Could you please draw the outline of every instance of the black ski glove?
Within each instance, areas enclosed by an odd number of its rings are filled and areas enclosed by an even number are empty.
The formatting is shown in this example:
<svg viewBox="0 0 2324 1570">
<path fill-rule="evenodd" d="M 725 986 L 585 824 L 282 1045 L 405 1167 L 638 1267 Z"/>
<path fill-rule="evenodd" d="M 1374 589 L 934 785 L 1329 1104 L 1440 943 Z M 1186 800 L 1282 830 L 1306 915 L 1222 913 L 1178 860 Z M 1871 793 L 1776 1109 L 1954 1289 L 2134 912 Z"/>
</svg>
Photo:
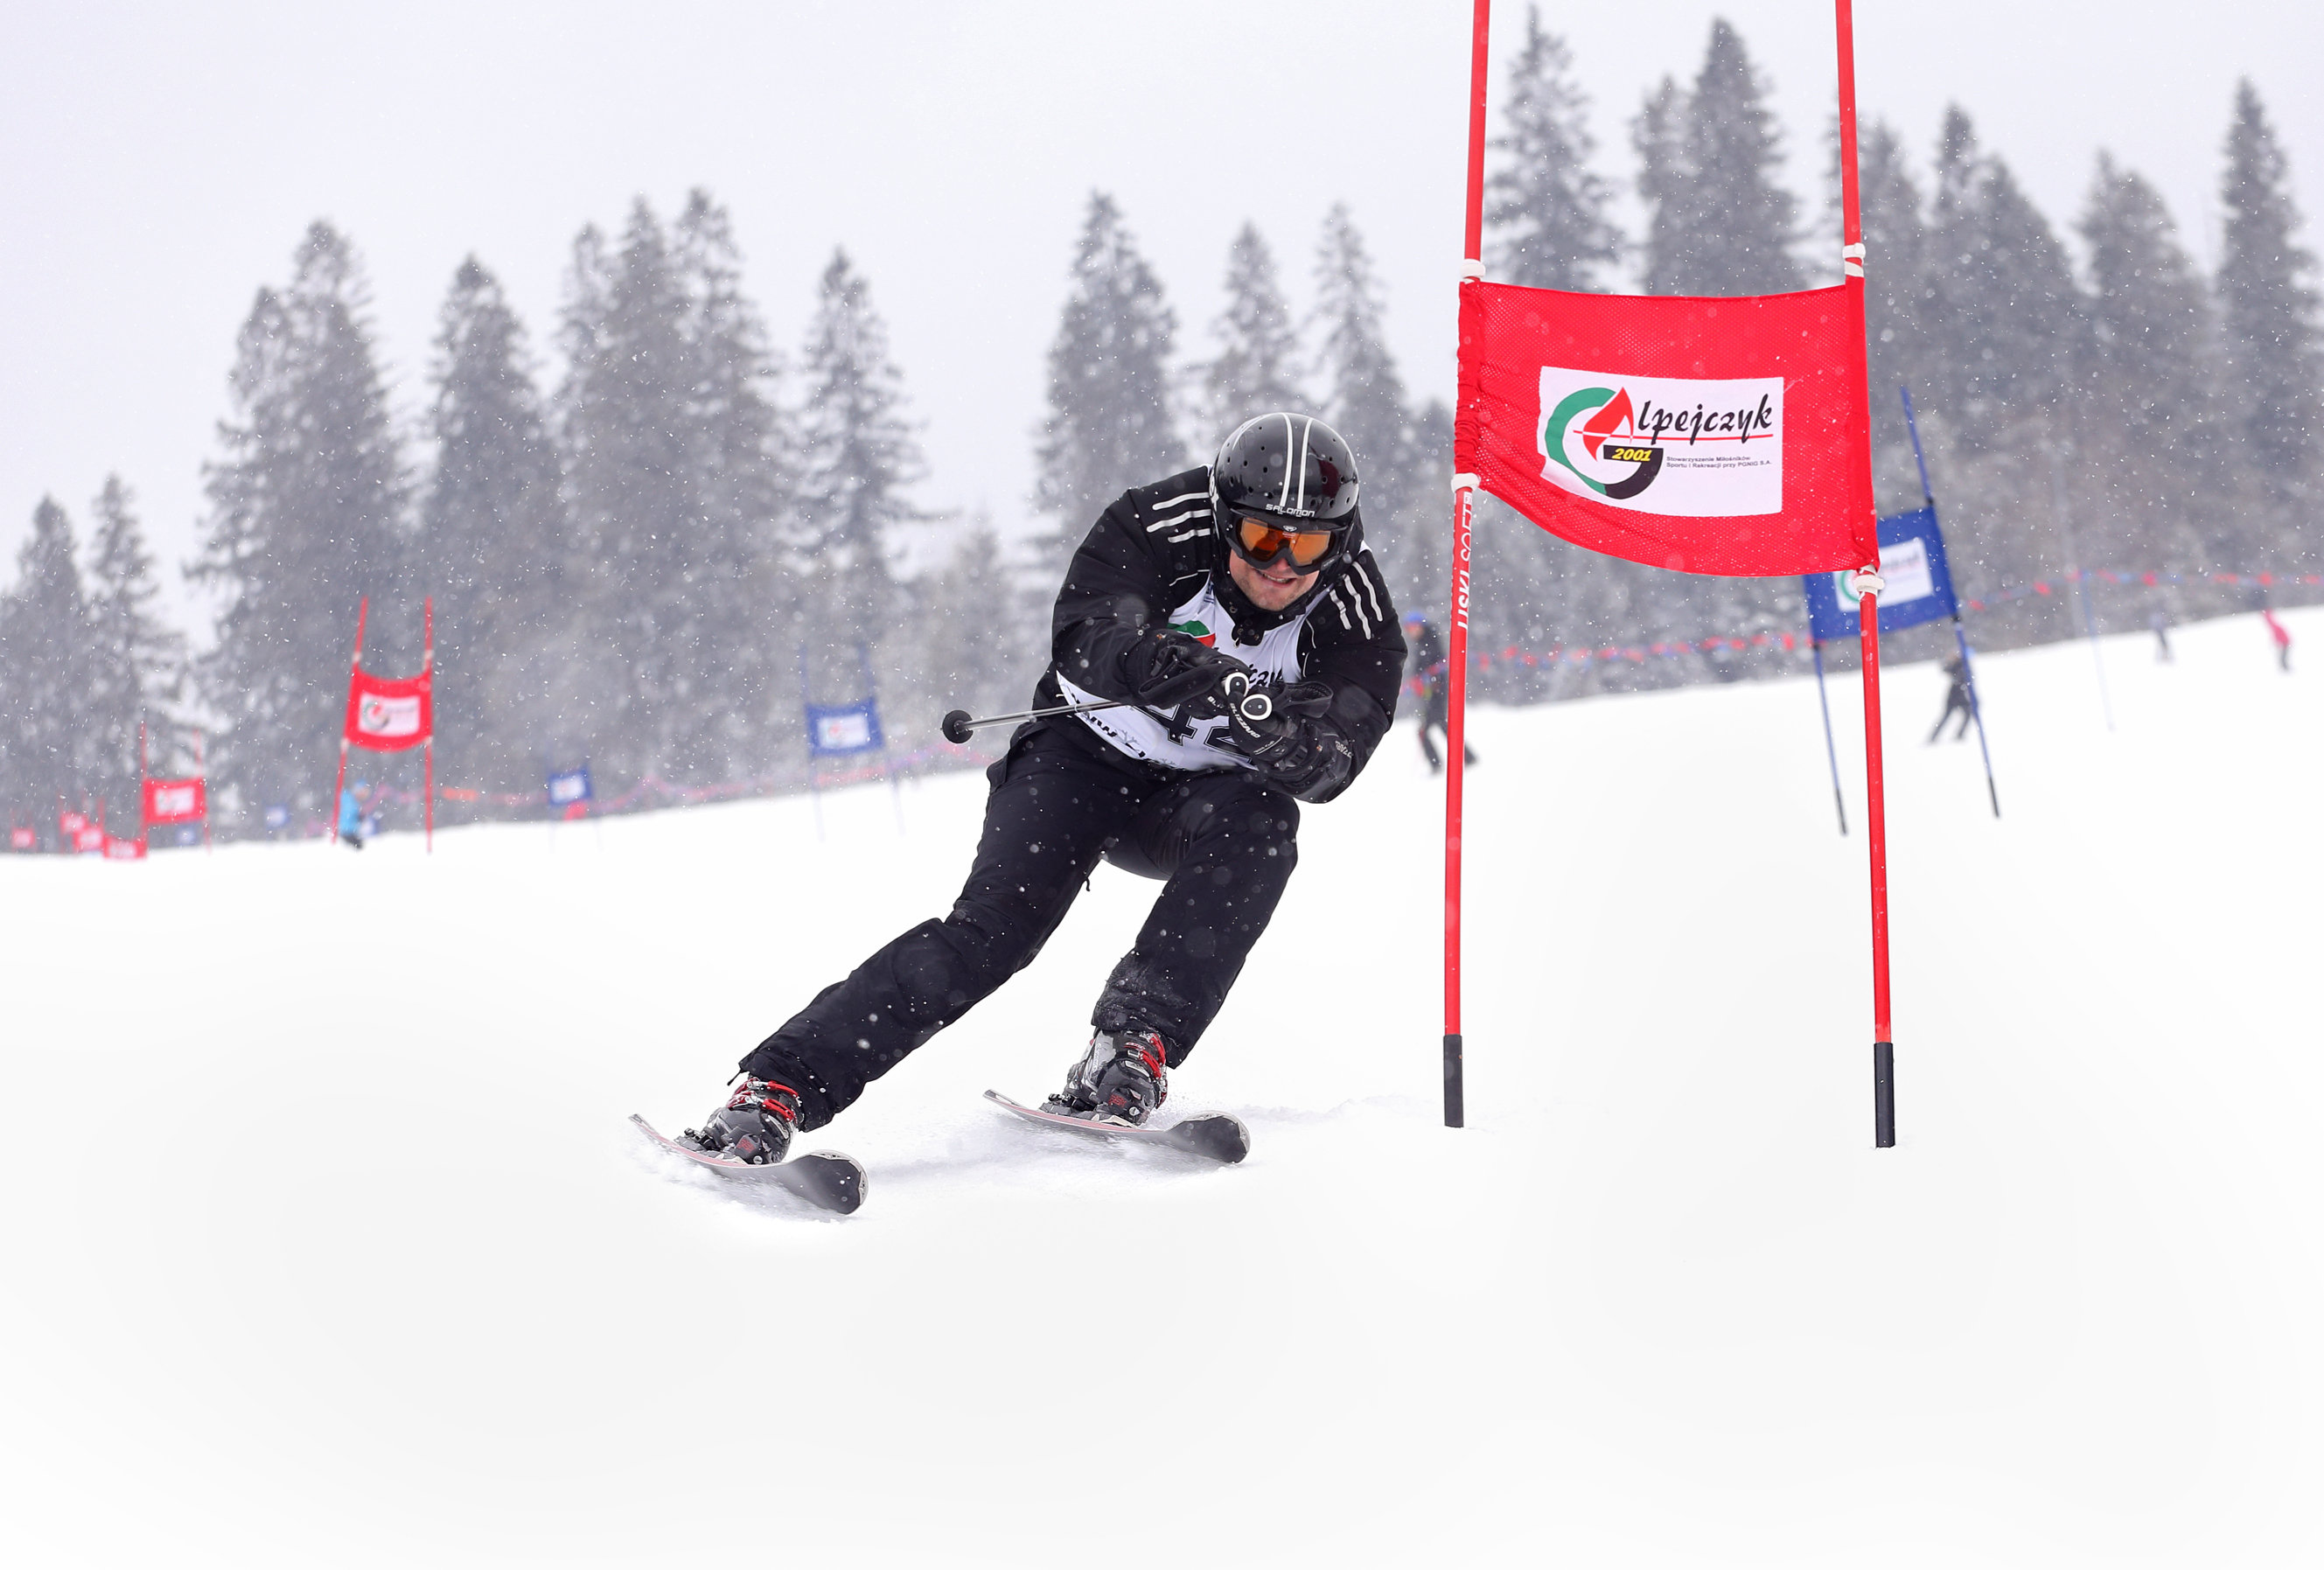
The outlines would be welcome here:
<svg viewBox="0 0 2324 1570">
<path fill-rule="evenodd" d="M 1224 710 L 1227 700 L 1223 692 L 1231 679 L 1240 678 L 1246 686 L 1253 678 L 1248 665 L 1175 629 L 1160 628 L 1144 633 L 1122 655 L 1122 674 L 1135 703 L 1141 707 L 1168 710 L 1191 703 L 1207 709 L 1199 718 Z M 1203 702 L 1206 698 L 1216 699 L 1216 708 Z"/>
<path fill-rule="evenodd" d="M 1212 736 L 1213 743 L 1250 761 L 1274 783 L 1301 799 L 1326 793 L 1345 779 L 1352 765 L 1352 755 L 1342 735 L 1323 721 L 1333 705 L 1333 689 L 1322 681 L 1305 681 L 1268 691 L 1273 711 L 1262 718 L 1250 718 L 1246 706 L 1226 709 L 1226 723 Z"/>
</svg>

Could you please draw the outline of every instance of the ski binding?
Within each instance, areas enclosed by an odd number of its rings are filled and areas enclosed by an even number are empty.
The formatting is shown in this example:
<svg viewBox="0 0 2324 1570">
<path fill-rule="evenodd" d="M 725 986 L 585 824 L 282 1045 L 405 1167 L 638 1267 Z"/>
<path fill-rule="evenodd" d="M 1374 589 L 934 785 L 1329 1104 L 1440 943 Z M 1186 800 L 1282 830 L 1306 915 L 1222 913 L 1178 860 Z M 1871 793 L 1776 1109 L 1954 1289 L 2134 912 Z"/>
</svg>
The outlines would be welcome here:
<svg viewBox="0 0 2324 1570">
<path fill-rule="evenodd" d="M 818 1207 L 842 1214 L 853 1214 L 862 1204 L 865 1187 L 864 1169 L 851 1158 L 836 1152 L 820 1151 L 797 1156 L 779 1163 L 755 1165 L 690 1147 L 660 1133 L 635 1113 L 629 1120 L 660 1149 L 678 1155 L 732 1180 L 779 1187 Z"/>
<path fill-rule="evenodd" d="M 1198 1113 L 1165 1127 L 1130 1126 L 1058 1114 L 1019 1104 L 990 1089 L 983 1094 L 999 1107 L 1037 1123 L 1098 1138 L 1165 1146 L 1227 1164 L 1241 1161 L 1249 1152 L 1249 1131 L 1240 1120 L 1224 1113 Z"/>
</svg>

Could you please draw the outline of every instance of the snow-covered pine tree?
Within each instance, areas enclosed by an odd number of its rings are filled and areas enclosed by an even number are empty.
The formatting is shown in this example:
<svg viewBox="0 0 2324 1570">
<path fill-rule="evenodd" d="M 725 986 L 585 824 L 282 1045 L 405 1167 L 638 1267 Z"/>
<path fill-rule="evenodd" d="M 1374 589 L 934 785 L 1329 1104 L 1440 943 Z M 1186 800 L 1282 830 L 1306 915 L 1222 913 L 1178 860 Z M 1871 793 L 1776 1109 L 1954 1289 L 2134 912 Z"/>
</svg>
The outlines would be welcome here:
<svg viewBox="0 0 2324 1570">
<path fill-rule="evenodd" d="M 1420 540 L 1423 528 L 1443 526 L 1441 517 L 1422 522 L 1416 488 L 1413 415 L 1399 373 L 1386 342 L 1383 302 L 1367 248 L 1345 203 L 1339 203 L 1325 217 L 1315 269 L 1316 301 L 1311 323 L 1318 344 L 1317 381 L 1324 392 L 1321 414 L 1350 444 L 1360 469 L 1360 505 L 1368 542 L 1397 602 L 1426 595 Z"/>
<path fill-rule="evenodd" d="M 1688 163 L 1685 135 L 1686 94 L 1674 78 L 1666 75 L 1647 96 L 1631 126 L 1632 145 L 1640 163 L 1635 189 L 1647 213 L 1640 251 L 1640 290 L 1648 294 L 1681 293 L 1697 249 L 1692 172 Z"/>
<path fill-rule="evenodd" d="M 420 507 L 420 582 L 436 601 L 436 705 L 446 720 L 436 751 L 438 776 L 449 782 L 504 791 L 537 785 L 544 653 L 565 622 L 563 583 L 568 547 L 557 460 L 532 374 L 522 327 L 493 274 L 471 256 L 457 268 L 439 317 L 430 424 L 436 459 Z"/>
<path fill-rule="evenodd" d="M 955 538 L 948 560 L 903 586 L 912 612 L 907 627 L 899 628 L 892 666 L 903 669 L 914 703 L 892 722 L 891 734 L 932 743 L 936 716 L 954 707 L 983 716 L 1025 708 L 1047 658 L 1047 588 L 1028 593 L 1010 570 L 990 518 L 979 513 L 954 526 Z"/>
<path fill-rule="evenodd" d="M 650 774 L 683 778 L 696 772 L 693 654 L 703 633 L 687 590 L 700 508 L 691 411 L 696 363 L 687 334 L 687 306 L 662 225 L 641 198 L 632 207 L 619 254 L 610 258 L 591 229 L 577 238 L 563 330 L 569 367 L 558 401 L 558 429 L 565 448 L 567 501 L 577 559 L 571 571 L 585 631 L 574 679 L 583 703 L 562 703 L 557 749 L 587 748 L 606 779 L 627 783 Z"/>
<path fill-rule="evenodd" d="M 1134 243 L 1111 197 L 1093 191 L 1071 269 L 1072 282 L 1047 360 L 1047 413 L 1037 433 L 1035 508 L 1052 521 L 1041 538 L 1046 555 L 1060 562 L 1076 548 L 1101 511 L 1126 489 L 1159 479 L 1186 466 L 1188 459 L 1173 417 L 1169 365 L 1176 319 L 1164 299 L 1162 287 Z"/>
<path fill-rule="evenodd" d="M 696 748 L 707 766 L 726 778 L 755 771 L 775 754 L 775 735 L 794 714 L 789 682 L 798 613 L 796 585 L 782 559 L 794 513 L 790 484 L 794 439 L 776 397 L 783 368 L 757 308 L 741 291 L 741 257 L 727 209 L 698 188 L 691 193 L 675 228 L 676 269 L 689 302 L 688 338 L 696 360 L 692 411 L 701 525 L 694 550 L 694 591 L 702 634 L 692 660 L 701 728 Z"/>
<path fill-rule="evenodd" d="M 2231 513 L 2218 518 L 2208 540 L 2195 529 L 2204 494 L 2217 492 L 2216 477 L 2185 462 L 2185 453 L 2220 445 L 2214 407 L 2217 335 L 2207 287 L 2176 238 L 2175 227 L 2154 189 L 2102 152 L 2078 230 L 2089 246 L 2090 293 L 2078 412 L 2103 417 L 2075 420 L 2085 466 L 2096 462 L 2107 480 L 2083 503 L 2093 535 L 2177 564 L 2196 565 L 2231 555 L 2239 544 Z M 2096 546 L 2098 566 L 2108 553 Z"/>
<path fill-rule="evenodd" d="M 211 757 L 219 816 L 253 815 L 263 801 L 290 800 L 316 809 L 328 792 L 345 695 L 342 684 L 361 598 L 372 597 L 365 663 L 393 671 L 417 668 L 422 618 L 409 571 L 408 480 L 373 346 L 366 290 L 352 245 L 327 222 L 315 222 L 299 245 L 291 283 L 280 292 L 263 287 L 240 333 L 231 385 L 234 417 L 219 428 L 226 456 L 205 466 L 210 515 L 189 576 L 222 600 L 214 645 L 194 666 L 200 694 L 224 724 Z"/>
<path fill-rule="evenodd" d="M 1858 143 L 1859 207 L 1867 252 L 1865 274 L 1869 383 L 1876 431 L 1902 427 L 1902 405 L 1896 389 L 1912 385 L 1918 400 L 1926 402 L 1932 348 L 1924 322 L 1932 235 L 1924 214 L 1924 199 L 1895 130 L 1877 118 L 1864 125 Z"/>
<path fill-rule="evenodd" d="M 1528 6 L 1526 37 L 1511 67 L 1503 103 L 1504 131 L 1491 143 L 1502 161 L 1487 180 L 1484 219 L 1490 236 L 1489 274 L 1495 281 L 1529 287 L 1585 291 L 1599 287 L 1601 273 L 1620 258 L 1621 236 L 1608 217 L 1611 187 L 1588 166 L 1596 146 L 1586 124 L 1587 99 L 1573 76 L 1570 49 L 1562 38 L 1543 29 L 1537 6 Z"/>
<path fill-rule="evenodd" d="M 883 322 L 871 303 L 868 283 L 838 249 L 822 274 L 818 303 L 804 358 L 806 400 L 801 420 L 800 513 L 818 588 L 809 613 L 813 651 L 831 663 L 835 674 L 853 671 L 856 645 L 880 642 L 891 628 L 897 596 L 892 563 L 897 531 L 924 520 L 906 492 L 926 471 L 916 432 L 905 413 L 901 374 L 892 359 Z"/>
<path fill-rule="evenodd" d="M 2015 430 L 2047 423 L 2075 365 L 2082 325 L 2080 299 L 2067 254 L 2047 220 L 2024 194 L 2003 161 L 1982 152 L 1966 113 L 1949 107 L 1940 135 L 1932 230 L 1936 263 L 1932 272 L 1930 329 L 1947 373 L 1941 385 L 1941 407 L 1975 451 L 2007 446 Z"/>
<path fill-rule="evenodd" d="M 1220 355 L 1202 366 L 1194 446 L 1197 453 L 1208 457 L 1237 426 L 1253 416 L 1272 411 L 1305 409 L 1308 399 L 1299 384 L 1297 337 L 1271 252 L 1255 226 L 1247 221 L 1231 241 L 1225 282 L 1227 304 L 1212 328 L 1220 346 Z"/>
<path fill-rule="evenodd" d="M 44 497 L 34 511 L 32 531 L 17 555 L 17 579 L 0 604 L 0 808 L 28 821 L 50 821 L 60 796 L 75 808 L 111 788 L 118 774 L 119 737 L 102 731 L 88 705 L 99 682 L 95 639 L 69 516 L 52 498 Z"/>
<path fill-rule="evenodd" d="M 1733 25 L 1720 18 L 1712 23 L 1704 62 L 1691 90 L 1682 93 L 1667 80 L 1649 100 L 1635 128 L 1635 141 L 1646 164 L 1640 189 L 1650 204 L 1647 246 L 1649 291 L 1704 295 L 1760 294 L 1801 288 L 1803 276 L 1792 250 L 1798 230 L 1797 199 L 1778 180 L 1784 152 L 1766 88 Z"/>
<path fill-rule="evenodd" d="M 2276 550 L 2292 551 L 2312 567 L 2319 548 L 2319 531 L 2300 506 L 2324 476 L 2324 450 L 2318 435 L 2324 423 L 2324 327 L 2320 325 L 2315 255 L 2297 240 L 2301 221 L 2292 195 L 2288 161 L 2255 90 L 2247 79 L 2238 83 L 2221 189 L 2225 217 L 2224 243 L 2217 283 L 2224 321 L 2227 409 L 2246 462 L 2266 489 Z"/>
<path fill-rule="evenodd" d="M 183 636 L 154 609 L 159 592 L 153 575 L 154 562 L 133 509 L 133 494 L 116 476 L 108 476 L 93 508 L 97 522 L 87 597 L 95 680 L 86 703 L 89 726 L 119 761 L 113 792 L 134 783 L 136 734 L 141 722 L 149 728 L 148 756 L 156 773 L 172 773 L 187 762 L 174 710 L 183 696 L 186 655 Z"/>
<path fill-rule="evenodd" d="M 2089 247 L 2090 284 L 2088 353 L 2090 374 L 2084 393 L 2097 395 L 2133 450 L 2189 446 L 2205 412 L 2211 328 L 2206 289 L 2192 263 L 2177 241 L 2175 226 L 2153 186 L 2101 151 L 2078 230 Z"/>
</svg>

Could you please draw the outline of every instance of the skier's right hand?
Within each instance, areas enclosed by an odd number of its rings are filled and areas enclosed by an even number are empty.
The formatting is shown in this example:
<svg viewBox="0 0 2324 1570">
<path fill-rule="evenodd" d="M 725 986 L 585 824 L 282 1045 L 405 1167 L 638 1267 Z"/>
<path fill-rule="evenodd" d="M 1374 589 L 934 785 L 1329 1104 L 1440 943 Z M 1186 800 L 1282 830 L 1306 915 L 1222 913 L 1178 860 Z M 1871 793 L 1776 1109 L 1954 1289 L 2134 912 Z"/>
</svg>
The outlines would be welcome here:
<svg viewBox="0 0 2324 1570">
<path fill-rule="evenodd" d="M 1248 690 L 1255 678 L 1249 665 L 1176 629 L 1159 628 L 1145 633 L 1123 656 L 1123 674 L 1137 706 L 1153 709 L 1173 709 L 1190 703 L 1208 707 L 1208 700 L 1216 700 L 1221 713 L 1228 700 L 1223 694 L 1231 679 L 1240 678 L 1242 690 Z"/>
</svg>

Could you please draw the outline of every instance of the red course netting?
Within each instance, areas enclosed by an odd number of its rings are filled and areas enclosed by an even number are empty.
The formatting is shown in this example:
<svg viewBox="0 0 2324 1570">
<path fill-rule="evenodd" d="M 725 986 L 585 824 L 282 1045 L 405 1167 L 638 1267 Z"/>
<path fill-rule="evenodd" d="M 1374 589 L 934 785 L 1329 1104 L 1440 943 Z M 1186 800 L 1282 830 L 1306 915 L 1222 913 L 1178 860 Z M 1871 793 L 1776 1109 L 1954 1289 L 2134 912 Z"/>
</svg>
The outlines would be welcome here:
<svg viewBox="0 0 2324 1570">
<path fill-rule="evenodd" d="M 1871 479 L 1861 292 L 1854 284 L 1785 294 L 1729 298 L 1610 296 L 1533 289 L 1468 279 L 1461 287 L 1460 398 L 1455 424 L 1455 467 L 1542 527 L 1579 546 L 1656 568 L 1732 577 L 1784 576 L 1865 566 L 1878 559 Z M 1544 368 L 1577 372 L 1609 393 L 1564 422 L 1591 453 L 1661 449 L 1649 463 L 1630 466 L 1647 481 L 1618 504 L 1576 493 L 1587 481 L 1545 458 Z M 1640 378 L 1665 383 L 1780 381 L 1780 398 L 1763 406 L 1757 392 L 1725 400 L 1718 389 L 1662 389 L 1672 414 L 1761 410 L 1762 425 L 1743 436 L 1648 425 L 1653 401 L 1624 384 Z M 1696 477 L 1704 457 L 1745 462 L 1778 449 L 1780 485 L 1765 475 L 1756 482 L 1770 509 L 1717 516 L 1656 512 L 1654 503 L 1692 483 L 1698 496 L 1734 493 L 1733 474 Z M 1609 463 L 1599 473 L 1618 482 L 1624 466 Z"/>
</svg>

